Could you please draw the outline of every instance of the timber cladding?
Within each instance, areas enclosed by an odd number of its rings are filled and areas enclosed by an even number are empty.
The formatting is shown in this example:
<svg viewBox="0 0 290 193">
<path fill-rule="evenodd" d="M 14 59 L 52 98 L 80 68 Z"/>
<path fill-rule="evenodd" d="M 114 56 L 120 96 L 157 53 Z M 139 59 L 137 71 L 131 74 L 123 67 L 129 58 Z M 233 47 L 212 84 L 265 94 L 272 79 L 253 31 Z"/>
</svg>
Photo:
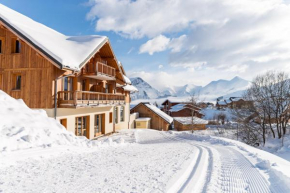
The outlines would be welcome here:
<svg viewBox="0 0 290 193">
<path fill-rule="evenodd" d="M 53 100 L 47 96 L 51 96 L 53 92 L 52 90 L 53 72 L 54 65 L 40 55 L 35 49 L 31 47 L 23 41 L 22 41 L 11 32 L 7 29 L 2 26 L 0 29 L 0 37 L 2 41 L 2 47 L 0 57 L 0 88 L 5 92 L 11 96 L 18 99 L 22 98 L 27 105 L 31 108 L 52 108 L 53 104 Z M 20 43 L 20 53 L 14 53 L 15 49 L 13 43 L 16 38 Z M 21 76 L 21 89 L 15 89 L 15 82 L 17 76 Z"/>
<path fill-rule="evenodd" d="M 189 124 L 183 124 L 175 120 L 174 121 L 174 128 L 179 131 L 185 131 L 192 130 L 193 127 L 193 130 L 204 130 L 206 129 L 206 125 L 204 124 L 196 124 L 193 126 Z"/>
<path fill-rule="evenodd" d="M 170 124 L 157 114 L 142 103 L 140 103 L 132 109 L 131 108 L 130 114 L 138 112 L 139 113 L 139 117 L 146 117 L 151 118 L 150 124 L 151 128 L 152 129 L 159 130 L 168 131 L 169 129 Z"/>
</svg>

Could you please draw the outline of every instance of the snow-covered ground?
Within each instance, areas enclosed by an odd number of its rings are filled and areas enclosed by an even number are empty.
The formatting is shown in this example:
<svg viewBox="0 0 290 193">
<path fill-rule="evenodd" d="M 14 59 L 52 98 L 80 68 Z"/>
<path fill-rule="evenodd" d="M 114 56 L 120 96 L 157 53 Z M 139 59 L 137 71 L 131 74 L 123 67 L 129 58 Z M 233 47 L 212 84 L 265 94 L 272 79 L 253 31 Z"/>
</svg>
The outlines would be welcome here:
<svg viewBox="0 0 290 193">
<path fill-rule="evenodd" d="M 29 109 L 21 100 L 15 100 L 0 90 L 0 192 L 38 192 L 143 192 L 276 192 L 281 193 L 290 191 L 290 162 L 267 152 L 254 148 L 233 140 L 205 135 L 192 134 L 188 132 L 163 132 L 152 130 L 123 130 L 116 134 L 93 141 L 78 137 L 66 130 L 55 120 L 49 117 L 42 111 Z"/>
<path fill-rule="evenodd" d="M 163 132 L 151 130 L 124 130 L 117 134 L 101 139 L 100 144 L 106 144 L 95 148 L 64 146 L 60 146 L 48 148 L 35 148 L 10 152 L 1 152 L 0 157 L 0 192 L 280 192 L 290 192 L 290 163 L 274 155 L 232 140 L 208 136 L 194 135 L 183 132 Z M 122 141 L 122 143 L 114 143 L 114 141 Z"/>
</svg>

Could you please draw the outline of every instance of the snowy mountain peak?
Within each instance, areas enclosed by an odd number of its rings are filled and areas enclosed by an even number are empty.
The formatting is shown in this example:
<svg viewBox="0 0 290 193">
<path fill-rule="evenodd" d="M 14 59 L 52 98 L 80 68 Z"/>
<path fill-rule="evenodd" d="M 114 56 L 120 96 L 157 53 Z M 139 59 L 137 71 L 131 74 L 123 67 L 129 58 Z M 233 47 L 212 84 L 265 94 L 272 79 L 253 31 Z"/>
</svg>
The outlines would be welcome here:
<svg viewBox="0 0 290 193">
<path fill-rule="evenodd" d="M 139 77 L 130 78 L 132 85 L 133 85 L 140 91 L 137 93 L 131 94 L 131 96 L 132 100 L 143 99 L 152 99 L 161 98 L 166 96 L 170 96 L 170 93 L 165 93 L 161 92 L 154 88 L 149 84 L 141 78 Z"/>
<path fill-rule="evenodd" d="M 138 88 L 139 92 L 132 95 L 132 100 L 141 99 L 153 99 L 162 98 L 170 96 L 179 97 L 187 97 L 193 93 L 197 94 L 214 99 L 215 97 L 222 96 L 230 95 L 238 97 L 242 95 L 243 91 L 249 87 L 250 82 L 238 76 L 237 76 L 230 80 L 226 80 L 222 79 L 210 82 L 210 83 L 203 87 L 192 84 L 187 84 L 183 86 L 175 86 L 165 87 L 162 92 L 159 91 L 153 87 L 141 78 L 139 77 L 131 78 L 131 81 L 134 86 Z"/>
</svg>

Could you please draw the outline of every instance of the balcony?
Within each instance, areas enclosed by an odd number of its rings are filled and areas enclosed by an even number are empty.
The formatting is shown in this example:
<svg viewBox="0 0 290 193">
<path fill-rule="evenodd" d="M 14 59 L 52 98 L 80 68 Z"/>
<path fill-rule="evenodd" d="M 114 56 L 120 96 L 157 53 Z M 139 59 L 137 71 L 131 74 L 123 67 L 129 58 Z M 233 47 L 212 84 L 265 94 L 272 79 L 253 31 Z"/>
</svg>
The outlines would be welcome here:
<svg viewBox="0 0 290 193">
<path fill-rule="evenodd" d="M 118 94 L 104 93 L 95 92 L 87 91 L 59 91 L 58 94 L 58 107 L 65 108 L 71 108 L 92 107 L 97 107 L 100 105 L 112 105 L 125 104 L 125 95 Z"/>
<path fill-rule="evenodd" d="M 115 80 L 115 76 L 116 72 L 115 68 L 111 67 L 106 64 L 106 61 L 99 60 L 94 64 L 87 64 L 85 68 L 83 68 L 83 75 L 86 77 L 97 79 L 106 80 Z"/>
</svg>

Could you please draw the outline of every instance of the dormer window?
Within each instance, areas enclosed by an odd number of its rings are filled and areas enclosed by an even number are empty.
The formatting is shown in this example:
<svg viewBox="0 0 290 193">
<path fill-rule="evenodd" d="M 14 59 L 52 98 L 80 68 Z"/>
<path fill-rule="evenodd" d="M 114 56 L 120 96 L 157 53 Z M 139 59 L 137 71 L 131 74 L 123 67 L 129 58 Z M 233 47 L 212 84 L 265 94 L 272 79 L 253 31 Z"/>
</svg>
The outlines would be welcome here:
<svg viewBox="0 0 290 193">
<path fill-rule="evenodd" d="M 16 39 L 17 38 L 12 38 L 12 39 L 11 53 L 20 53 L 21 49 L 21 44 L 20 40 Z"/>
</svg>

